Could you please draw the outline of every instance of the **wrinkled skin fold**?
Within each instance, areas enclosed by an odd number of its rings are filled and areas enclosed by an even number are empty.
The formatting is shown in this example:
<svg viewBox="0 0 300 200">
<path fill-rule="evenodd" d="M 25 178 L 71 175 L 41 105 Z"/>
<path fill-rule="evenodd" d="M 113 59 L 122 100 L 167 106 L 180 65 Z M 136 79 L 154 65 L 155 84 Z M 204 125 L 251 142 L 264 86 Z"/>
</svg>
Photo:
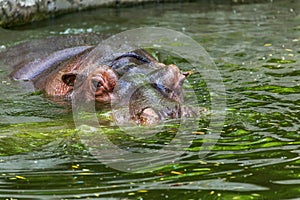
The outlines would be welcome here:
<svg viewBox="0 0 300 200">
<path fill-rule="evenodd" d="M 197 110 L 183 107 L 184 96 L 183 85 L 185 78 L 191 73 L 185 72 L 181 72 L 176 65 L 166 65 L 158 61 L 143 49 L 128 52 L 113 54 L 108 58 L 101 55 L 94 46 L 88 45 L 56 49 L 52 52 L 33 60 L 28 59 L 23 62 L 18 62 L 10 76 L 13 80 L 32 82 L 35 88 L 45 92 L 46 96 L 53 97 L 61 97 L 68 101 L 73 98 L 80 98 L 87 103 L 91 101 L 95 101 L 99 104 L 105 104 L 118 101 L 120 106 L 129 106 L 129 117 L 125 120 L 130 120 L 138 124 L 153 124 L 165 119 L 179 118 L 183 116 L 197 116 Z M 89 58 L 93 55 L 93 59 Z"/>
</svg>

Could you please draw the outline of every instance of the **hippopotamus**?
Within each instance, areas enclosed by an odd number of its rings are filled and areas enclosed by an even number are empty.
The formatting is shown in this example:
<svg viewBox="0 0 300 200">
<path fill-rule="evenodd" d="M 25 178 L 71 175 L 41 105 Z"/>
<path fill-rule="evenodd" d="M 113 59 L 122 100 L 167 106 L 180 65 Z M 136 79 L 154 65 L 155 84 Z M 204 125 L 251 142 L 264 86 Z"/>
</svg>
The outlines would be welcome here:
<svg viewBox="0 0 300 200">
<path fill-rule="evenodd" d="M 144 49 L 139 49 L 115 54 L 113 53 L 109 56 L 104 56 L 98 52 L 99 48 L 94 45 L 80 44 L 85 42 L 79 42 L 79 46 L 63 45 L 59 48 L 53 48 L 44 54 L 36 53 L 40 57 L 32 59 L 28 56 L 16 64 L 10 76 L 11 79 L 19 81 L 31 82 L 37 90 L 43 91 L 47 97 L 53 97 L 62 98 L 68 101 L 75 97 L 80 98 L 86 102 L 93 101 L 100 105 L 110 103 L 115 100 L 122 101 L 122 97 L 128 95 L 130 117 L 129 119 L 138 124 L 152 124 L 168 118 L 179 118 L 183 116 L 195 116 L 197 112 L 182 107 L 184 92 L 182 87 L 186 77 L 190 75 L 190 72 L 183 72 L 177 66 L 173 64 L 166 65 L 160 62 Z M 142 77 L 148 79 L 144 85 L 143 80 L 138 80 L 131 77 Z M 135 87 L 131 86 L 135 83 Z M 140 82 L 137 85 L 136 81 Z"/>
</svg>

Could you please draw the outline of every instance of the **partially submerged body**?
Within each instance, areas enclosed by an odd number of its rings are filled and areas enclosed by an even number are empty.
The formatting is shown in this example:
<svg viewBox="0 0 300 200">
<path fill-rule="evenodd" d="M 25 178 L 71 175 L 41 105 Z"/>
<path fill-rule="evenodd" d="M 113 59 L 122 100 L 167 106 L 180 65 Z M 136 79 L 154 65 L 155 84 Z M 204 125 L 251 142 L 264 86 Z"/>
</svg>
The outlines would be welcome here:
<svg viewBox="0 0 300 200">
<path fill-rule="evenodd" d="M 72 98 L 80 98 L 86 102 L 95 101 L 100 103 L 111 103 L 112 101 L 129 102 L 129 109 L 130 119 L 139 124 L 152 124 L 168 118 L 179 118 L 183 116 L 195 116 L 198 114 L 192 109 L 182 108 L 183 99 L 183 83 L 186 77 L 190 73 L 181 72 L 176 65 L 166 65 L 158 61 L 143 49 L 139 49 L 127 52 L 113 54 L 108 57 L 104 57 L 99 50 L 99 45 L 96 49 L 94 45 L 84 45 L 79 42 L 75 45 L 65 45 L 59 44 L 57 48 L 54 47 L 43 55 L 35 49 L 37 57 L 31 60 L 27 52 L 23 59 L 14 64 L 14 70 L 10 75 L 12 79 L 22 81 L 28 81 L 33 83 L 34 87 L 38 90 L 44 91 L 47 96 L 54 97 L 60 97 L 69 100 Z M 94 59 L 90 59 L 92 55 Z M 30 52 L 33 48 L 28 50 Z M 17 50 L 17 47 L 13 47 Z"/>
</svg>

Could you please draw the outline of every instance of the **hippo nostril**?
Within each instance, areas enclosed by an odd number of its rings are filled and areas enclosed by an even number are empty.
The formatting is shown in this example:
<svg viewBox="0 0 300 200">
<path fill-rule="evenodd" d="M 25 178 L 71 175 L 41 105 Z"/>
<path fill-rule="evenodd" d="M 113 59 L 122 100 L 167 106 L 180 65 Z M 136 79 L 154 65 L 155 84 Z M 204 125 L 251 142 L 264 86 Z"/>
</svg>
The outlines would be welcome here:
<svg viewBox="0 0 300 200">
<path fill-rule="evenodd" d="M 158 114 L 157 115 L 156 111 L 151 108 L 147 107 L 149 108 L 145 108 L 139 116 L 138 119 L 138 123 L 145 125 L 148 125 L 153 124 L 158 122 L 160 118 Z"/>
</svg>

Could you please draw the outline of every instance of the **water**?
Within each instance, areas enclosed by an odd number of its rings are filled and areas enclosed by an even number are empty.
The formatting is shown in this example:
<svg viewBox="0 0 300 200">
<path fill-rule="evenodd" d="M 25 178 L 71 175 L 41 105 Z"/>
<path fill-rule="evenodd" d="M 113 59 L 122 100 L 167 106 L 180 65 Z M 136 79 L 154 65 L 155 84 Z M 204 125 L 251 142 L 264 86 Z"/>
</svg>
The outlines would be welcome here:
<svg viewBox="0 0 300 200">
<path fill-rule="evenodd" d="M 101 9 L 69 15 L 9 30 L 0 29 L 0 44 L 2 48 L 27 40 L 55 35 L 85 33 L 105 33 L 112 34 L 131 29 L 146 26 L 155 26 L 168 28 L 183 32 L 197 41 L 206 49 L 217 65 L 226 90 L 226 120 L 220 137 L 209 153 L 203 157 L 199 157 L 199 148 L 203 142 L 201 138 L 197 139 L 176 162 L 163 165 L 144 173 L 133 173 L 119 171 L 100 162 L 92 156 L 82 144 L 79 138 L 80 133 L 75 129 L 70 106 L 62 106 L 53 103 L 37 93 L 8 79 L 9 69 L 2 64 L 0 71 L 0 191 L 0 199 L 189 199 L 300 199 L 299 180 L 300 173 L 299 166 L 299 106 L 300 88 L 299 84 L 300 40 L 300 5 L 298 1 L 276 1 L 272 3 L 239 5 L 215 4 L 210 1 L 201 1 L 197 3 L 185 3 L 137 6 L 133 8 Z M 129 136 L 124 137 L 107 119 L 103 125 L 115 143 L 121 143 L 126 150 L 126 144 L 132 148 L 143 149 L 143 141 L 146 147 L 161 148 L 167 142 L 173 127 L 155 138 L 142 139 L 142 143 L 134 147 L 135 141 Z M 195 88 L 200 100 L 205 89 Z M 208 134 L 214 130 L 197 130 Z M 198 86 L 205 87 L 205 83 Z"/>
</svg>

